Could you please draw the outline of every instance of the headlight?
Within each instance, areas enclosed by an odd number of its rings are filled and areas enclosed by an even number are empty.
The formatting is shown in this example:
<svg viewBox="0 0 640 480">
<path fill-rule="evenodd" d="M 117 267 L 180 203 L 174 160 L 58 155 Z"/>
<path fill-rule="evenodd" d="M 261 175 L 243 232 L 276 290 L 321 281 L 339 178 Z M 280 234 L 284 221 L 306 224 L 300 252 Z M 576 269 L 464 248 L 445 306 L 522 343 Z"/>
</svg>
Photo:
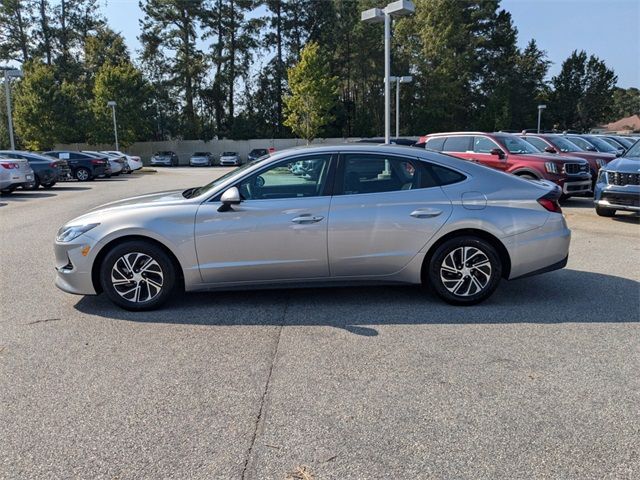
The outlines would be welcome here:
<svg viewBox="0 0 640 480">
<path fill-rule="evenodd" d="M 600 183 L 608 184 L 608 176 L 606 171 L 604 170 L 600 170 L 598 176 L 598 178 L 597 182 Z"/>
<path fill-rule="evenodd" d="M 557 165 L 553 162 L 545 162 L 545 168 L 548 173 L 558 174 L 558 169 Z"/>
<path fill-rule="evenodd" d="M 94 228 L 100 224 L 98 223 L 92 223 L 94 224 L 79 225 L 63 226 L 58 232 L 56 238 L 57 242 L 69 242 L 75 239 L 81 235 Z"/>
<path fill-rule="evenodd" d="M 598 158 L 600 159 L 596 159 L 596 161 L 597 165 L 601 168 L 607 165 L 607 161 L 604 159 Z"/>
</svg>

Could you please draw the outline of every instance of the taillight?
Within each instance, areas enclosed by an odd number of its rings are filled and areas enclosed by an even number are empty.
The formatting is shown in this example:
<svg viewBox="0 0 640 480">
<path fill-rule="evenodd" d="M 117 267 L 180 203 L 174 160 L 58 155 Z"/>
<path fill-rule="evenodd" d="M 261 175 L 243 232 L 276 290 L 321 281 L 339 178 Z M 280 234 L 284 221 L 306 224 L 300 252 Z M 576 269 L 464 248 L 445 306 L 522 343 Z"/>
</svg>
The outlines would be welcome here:
<svg viewBox="0 0 640 480">
<path fill-rule="evenodd" d="M 562 213 L 561 208 L 556 198 L 551 198 L 549 195 L 545 195 L 537 200 L 539 204 L 543 206 L 547 210 L 554 213 Z"/>
<path fill-rule="evenodd" d="M 11 162 L 2 162 L 1 165 L 6 169 L 20 169 L 19 164 Z"/>
<path fill-rule="evenodd" d="M 416 143 L 425 143 L 426 141 L 426 136 L 420 136 L 418 142 Z"/>
<path fill-rule="evenodd" d="M 49 165 L 54 168 L 58 166 L 59 165 L 55 162 L 53 162 Z"/>
<path fill-rule="evenodd" d="M 102 160 L 97 160 L 93 159 L 95 160 L 91 160 L 91 163 L 94 165 L 100 165 L 104 163 L 104 161 Z"/>
</svg>

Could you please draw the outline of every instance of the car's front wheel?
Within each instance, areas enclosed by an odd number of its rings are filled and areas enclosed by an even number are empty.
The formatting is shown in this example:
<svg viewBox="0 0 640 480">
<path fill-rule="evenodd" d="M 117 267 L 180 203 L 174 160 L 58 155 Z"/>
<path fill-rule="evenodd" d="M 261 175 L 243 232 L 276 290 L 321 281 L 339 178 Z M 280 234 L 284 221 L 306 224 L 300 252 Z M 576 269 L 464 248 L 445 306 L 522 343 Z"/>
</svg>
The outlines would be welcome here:
<svg viewBox="0 0 640 480">
<path fill-rule="evenodd" d="M 595 209 L 598 216 L 607 217 L 614 217 L 616 212 L 616 210 L 611 208 L 601 207 L 600 205 L 596 205 Z"/>
<path fill-rule="evenodd" d="M 428 280 L 435 293 L 449 303 L 456 305 L 471 305 L 479 303 L 490 297 L 499 284 L 502 274 L 502 263 L 496 249 L 488 242 L 478 237 L 470 236 L 462 236 L 448 240 L 438 247 L 431 257 L 428 268 Z"/>
<path fill-rule="evenodd" d="M 113 303 L 125 309 L 134 311 L 151 310 L 159 307 L 170 297 L 175 285 L 176 273 L 174 265 L 168 255 L 159 247 L 149 242 L 141 241 L 130 241 L 118 245 L 108 252 L 104 259 L 100 268 L 100 280 L 102 288 Z"/>
</svg>

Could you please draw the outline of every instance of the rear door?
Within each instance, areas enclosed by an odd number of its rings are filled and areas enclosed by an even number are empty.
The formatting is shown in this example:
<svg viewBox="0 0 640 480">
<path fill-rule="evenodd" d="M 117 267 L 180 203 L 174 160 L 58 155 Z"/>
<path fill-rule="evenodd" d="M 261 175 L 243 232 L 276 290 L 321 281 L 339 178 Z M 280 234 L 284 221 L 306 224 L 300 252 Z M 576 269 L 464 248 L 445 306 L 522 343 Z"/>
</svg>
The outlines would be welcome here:
<svg viewBox="0 0 640 480">
<path fill-rule="evenodd" d="M 341 155 L 336 177 L 336 190 L 332 200 L 329 216 L 328 247 L 331 276 L 338 277 L 378 276 L 390 275 L 402 269 L 443 225 L 451 213 L 451 204 L 442 191 L 427 164 L 414 158 L 376 153 L 345 153 Z"/>
</svg>

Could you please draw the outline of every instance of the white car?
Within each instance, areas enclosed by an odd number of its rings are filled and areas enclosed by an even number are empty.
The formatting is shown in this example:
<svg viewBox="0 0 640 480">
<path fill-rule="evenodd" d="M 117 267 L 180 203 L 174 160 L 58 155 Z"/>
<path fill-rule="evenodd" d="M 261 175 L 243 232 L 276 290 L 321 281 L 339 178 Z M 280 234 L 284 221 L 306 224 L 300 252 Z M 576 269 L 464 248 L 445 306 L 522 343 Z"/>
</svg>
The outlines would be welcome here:
<svg viewBox="0 0 640 480">
<path fill-rule="evenodd" d="M 11 193 L 18 187 L 30 188 L 34 182 L 34 173 L 27 160 L 16 158 L 12 158 L 0 155 L 0 193 L 5 194 Z"/>
<path fill-rule="evenodd" d="M 111 175 L 116 176 L 120 175 L 120 173 L 123 173 L 124 167 L 124 162 L 120 159 L 111 155 L 96 151 L 80 151 L 84 153 L 97 156 L 98 158 L 102 158 L 108 161 L 111 169 Z"/>
<path fill-rule="evenodd" d="M 143 165 L 141 158 L 138 156 L 134 156 L 123 153 L 119 151 L 106 151 L 105 153 L 113 154 L 118 155 L 125 157 L 129 165 L 131 172 L 141 169 Z"/>
<path fill-rule="evenodd" d="M 240 164 L 240 158 L 237 152 L 223 152 L 221 156 L 220 157 L 220 165 L 223 166 L 228 165 L 239 166 Z"/>
</svg>

